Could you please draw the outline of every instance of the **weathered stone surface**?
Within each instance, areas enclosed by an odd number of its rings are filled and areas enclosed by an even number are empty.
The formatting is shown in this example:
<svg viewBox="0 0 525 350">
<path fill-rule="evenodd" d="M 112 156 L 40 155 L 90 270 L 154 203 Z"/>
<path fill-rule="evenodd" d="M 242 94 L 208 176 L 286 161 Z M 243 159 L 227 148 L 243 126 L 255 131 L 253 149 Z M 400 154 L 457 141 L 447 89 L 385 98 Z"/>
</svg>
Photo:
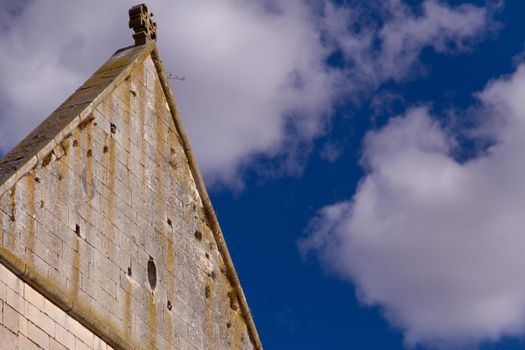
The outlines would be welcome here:
<svg viewBox="0 0 525 350">
<path fill-rule="evenodd" d="M 151 55 L 154 44 L 121 52 L 104 66 L 0 164 L 0 261 L 20 276 L 15 275 L 0 264 L 0 299 L 4 304 L 0 325 L 19 338 L 13 344 L 36 344 L 41 348 L 106 349 L 106 342 L 117 348 L 172 349 L 249 349 L 261 348 L 232 265 L 215 223 L 210 221 L 210 206 L 208 196 L 202 197 L 201 181 L 179 127 L 175 124 L 163 84 Z"/>
<path fill-rule="evenodd" d="M 69 316 L 64 311 L 49 303 L 44 296 L 22 281 L 4 266 L 0 264 L 0 300 L 2 307 L 2 326 L 0 326 L 1 348 L 6 350 L 17 349 L 71 349 L 82 348 L 106 350 L 112 349 L 106 343 Z M 7 294 L 12 296 L 7 298 Z"/>
</svg>

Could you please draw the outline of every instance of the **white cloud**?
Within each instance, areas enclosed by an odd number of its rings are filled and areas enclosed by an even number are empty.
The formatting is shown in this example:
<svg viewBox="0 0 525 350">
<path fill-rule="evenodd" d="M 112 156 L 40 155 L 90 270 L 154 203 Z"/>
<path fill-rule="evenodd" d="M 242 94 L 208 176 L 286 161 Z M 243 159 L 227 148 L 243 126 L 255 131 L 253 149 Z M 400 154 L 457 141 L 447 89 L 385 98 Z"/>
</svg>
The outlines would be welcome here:
<svg viewBox="0 0 525 350">
<path fill-rule="evenodd" d="M 456 347 L 496 340 L 504 336 L 523 336 L 525 332 L 525 255 L 522 250 L 525 245 L 525 106 L 525 65 L 521 65 L 513 75 L 492 82 L 478 95 L 479 103 L 476 109 L 482 135 L 491 139 L 492 145 L 467 162 L 459 162 L 453 157 L 458 149 L 456 141 L 431 115 L 427 107 L 419 107 L 411 110 L 401 117 L 394 118 L 383 128 L 368 135 L 365 141 L 363 163 L 367 171 L 352 199 L 325 207 L 311 223 L 308 238 L 300 244 L 304 250 L 315 250 L 326 266 L 343 278 L 356 283 L 359 299 L 367 305 L 380 305 L 390 323 L 403 330 L 408 345 L 422 344 L 438 347 Z"/>
<path fill-rule="evenodd" d="M 449 52 L 450 45 L 460 47 L 484 33 L 488 19 L 485 9 L 472 6 L 451 7 L 428 0 L 423 3 L 422 12 L 418 15 L 398 1 L 376 2 L 385 25 L 363 21 L 359 11 L 334 6 L 323 0 L 313 1 L 292 0 L 284 2 L 271 1 L 259 2 L 244 0 L 163 1 L 157 0 L 149 3 L 159 25 L 159 44 L 168 72 L 187 77 L 183 82 L 174 82 L 174 89 L 195 153 L 208 181 L 216 181 L 233 185 L 243 183 L 238 170 L 251 165 L 255 156 L 278 157 L 288 160 L 283 163 L 293 170 L 301 166 L 304 153 L 311 148 L 303 146 L 327 131 L 332 110 L 340 98 L 369 92 L 388 79 L 399 80 L 411 74 L 411 68 L 418 66 L 418 56 L 424 47 L 430 46 L 439 52 Z M 108 1 L 72 2 L 55 0 L 9 1 L 0 9 L 0 64 L 2 76 L 0 83 L 0 149 L 7 151 L 57 106 L 115 50 L 132 42 L 127 25 L 127 9 L 134 3 L 130 1 Z M 325 63 L 326 56 L 337 47 L 343 48 L 348 66 L 338 70 L 328 68 Z M 380 47 L 373 46 L 379 40 Z"/>
<path fill-rule="evenodd" d="M 390 0 L 379 3 L 369 3 L 365 6 L 350 8 L 338 6 L 329 3 L 326 7 L 325 29 L 336 45 L 340 48 L 349 64 L 348 75 L 358 93 L 365 87 L 373 89 L 385 81 L 392 80 L 400 81 L 404 79 L 414 77 L 424 69 L 418 59 L 423 48 L 430 47 L 439 53 L 455 53 L 465 51 L 488 30 L 492 30 L 493 24 L 486 19 L 490 14 L 487 8 L 465 4 L 454 7 L 449 6 L 445 3 L 432 0 L 423 1 L 417 13 L 401 0 Z"/>
<path fill-rule="evenodd" d="M 250 161 L 250 157 L 259 154 L 276 155 L 282 152 L 284 146 L 311 139 L 319 135 L 324 129 L 324 124 L 331 109 L 334 92 L 334 75 L 324 65 L 323 60 L 329 51 L 322 46 L 310 11 L 302 2 L 290 1 L 280 5 L 280 12 L 269 12 L 251 2 L 236 2 L 222 1 L 198 5 L 182 6 L 175 20 L 184 31 L 178 39 L 170 43 L 162 43 L 169 48 L 162 51 L 166 60 L 176 62 L 177 71 L 188 78 L 184 83 L 177 86 L 175 92 L 191 136 L 197 141 L 191 143 L 207 173 L 233 179 L 239 165 Z M 294 122 L 296 133 L 287 135 L 286 125 L 288 117 Z"/>
</svg>

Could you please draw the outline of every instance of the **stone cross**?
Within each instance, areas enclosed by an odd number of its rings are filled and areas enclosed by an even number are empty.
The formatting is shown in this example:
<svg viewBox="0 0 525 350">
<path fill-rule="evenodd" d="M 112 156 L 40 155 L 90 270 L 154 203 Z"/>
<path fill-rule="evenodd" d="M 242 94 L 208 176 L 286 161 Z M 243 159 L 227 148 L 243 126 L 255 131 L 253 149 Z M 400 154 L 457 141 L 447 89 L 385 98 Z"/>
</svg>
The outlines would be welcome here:
<svg viewBox="0 0 525 350">
<path fill-rule="evenodd" d="M 143 45 L 147 42 L 151 40 L 156 40 L 156 23 L 152 21 L 153 13 L 150 12 L 145 4 L 141 4 L 132 7 L 129 11 L 129 28 L 132 28 L 134 31 L 133 37 L 135 41 L 135 46 Z"/>
</svg>

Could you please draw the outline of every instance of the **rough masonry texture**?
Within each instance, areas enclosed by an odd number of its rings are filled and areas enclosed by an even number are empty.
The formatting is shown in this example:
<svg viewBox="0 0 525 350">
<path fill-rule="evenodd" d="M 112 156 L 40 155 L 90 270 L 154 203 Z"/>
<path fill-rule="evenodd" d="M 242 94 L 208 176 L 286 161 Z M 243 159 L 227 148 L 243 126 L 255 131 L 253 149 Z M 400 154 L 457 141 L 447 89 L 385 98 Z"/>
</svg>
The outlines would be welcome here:
<svg viewBox="0 0 525 350">
<path fill-rule="evenodd" d="M 154 41 L 145 44 L 120 50 L 112 57 L 61 106 L 0 162 L 0 219 L 2 228 L 0 239 L 0 341 L 5 349 L 263 349 L 201 177 L 194 160 Z"/>
</svg>

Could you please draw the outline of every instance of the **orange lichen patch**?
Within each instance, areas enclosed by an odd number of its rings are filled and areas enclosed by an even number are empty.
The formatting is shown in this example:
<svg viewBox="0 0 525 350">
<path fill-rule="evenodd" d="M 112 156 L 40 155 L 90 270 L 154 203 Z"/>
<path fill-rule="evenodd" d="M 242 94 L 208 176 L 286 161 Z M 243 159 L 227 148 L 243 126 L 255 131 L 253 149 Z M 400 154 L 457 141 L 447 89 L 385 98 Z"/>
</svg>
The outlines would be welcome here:
<svg viewBox="0 0 525 350">
<path fill-rule="evenodd" d="M 115 235 L 113 223 L 115 216 L 115 193 L 114 195 L 116 176 L 115 172 L 116 166 L 116 142 L 114 138 L 109 135 L 106 140 L 106 145 L 108 149 L 107 153 L 104 154 L 103 161 L 107 171 L 107 184 L 106 182 L 107 205 L 105 209 L 105 216 L 103 228 L 103 232 L 109 239 L 106 253 L 109 257 L 114 256 L 114 252 L 115 248 L 113 243 L 115 240 Z"/>
<path fill-rule="evenodd" d="M 124 315 L 123 320 L 125 331 L 125 335 L 126 333 L 127 337 L 131 338 L 132 322 L 132 299 L 133 287 L 131 282 L 128 277 L 126 280 L 127 283 L 125 292 L 124 293 Z"/>
<path fill-rule="evenodd" d="M 69 149 L 70 145 L 70 141 L 69 138 L 73 136 L 70 134 L 57 146 L 53 152 L 55 155 L 58 160 L 64 156 L 67 156 Z M 78 133 L 75 134 L 78 136 Z"/>
<path fill-rule="evenodd" d="M 125 131 L 127 135 L 132 135 L 131 128 L 132 128 L 131 119 L 131 103 L 129 90 L 130 82 L 128 79 L 123 85 L 127 90 L 129 92 L 124 94 L 124 112 L 122 117 L 125 123 L 126 130 Z M 132 140 L 128 137 L 125 141 L 126 149 L 124 156 L 124 160 L 127 167 L 131 166 L 130 165 L 131 159 L 130 153 L 131 145 Z M 128 169 L 127 177 L 129 178 L 130 174 Z"/>
<path fill-rule="evenodd" d="M 79 129 L 82 130 L 86 128 L 88 126 L 93 122 L 95 118 L 92 112 L 86 119 L 81 122 L 78 126 Z"/>
<path fill-rule="evenodd" d="M 145 81 L 144 76 L 145 78 L 145 73 L 144 62 L 141 63 L 141 64 L 136 67 L 133 73 L 140 84 L 141 85 L 145 85 Z M 144 94 L 139 94 L 139 96 L 144 97 Z"/>
<path fill-rule="evenodd" d="M 116 143 L 113 137 L 109 137 L 108 142 L 109 146 L 108 157 L 108 183 L 107 183 L 109 191 L 108 192 L 109 207 L 108 209 L 109 215 L 109 219 L 113 219 L 113 212 L 115 199 L 114 196 L 116 176 L 115 172 L 116 166 Z"/>
<path fill-rule="evenodd" d="M 78 296 L 80 288 L 80 239 L 77 235 L 75 238 L 75 249 L 74 249 L 72 266 L 71 275 L 71 287 L 70 292 L 73 296 L 75 298 Z"/>
<path fill-rule="evenodd" d="M 43 158 L 42 162 L 42 166 L 43 168 L 47 167 L 48 164 L 52 161 L 53 157 L 53 152 L 51 151 Z"/>
<path fill-rule="evenodd" d="M 35 174 L 33 169 L 26 177 L 26 206 L 29 215 L 27 217 L 28 222 L 26 224 L 27 230 L 26 243 L 26 262 L 31 265 L 35 264 L 34 263 L 35 245 L 35 228 L 36 224 L 35 220 L 36 214 L 36 209 L 35 186 L 36 185 L 35 178 Z"/>
<path fill-rule="evenodd" d="M 217 310 L 220 316 L 220 321 L 218 325 L 218 329 L 221 341 L 221 345 L 224 346 L 231 344 L 231 340 L 230 329 L 232 326 L 232 319 L 230 315 L 231 311 L 227 302 L 228 282 L 223 274 L 220 274 L 216 277 L 218 281 L 217 284 L 217 296 L 220 302 L 217 306 Z"/>
<path fill-rule="evenodd" d="M 83 164 L 83 156 L 81 153 L 81 147 L 76 147 L 73 152 L 73 164 L 69 164 L 71 169 L 68 168 L 69 176 L 73 178 L 74 182 L 73 193 L 75 194 L 74 199 L 74 209 L 75 213 L 79 214 L 83 211 L 81 209 L 84 204 L 82 193 L 82 181 L 79 170 L 82 169 Z M 77 128 L 73 130 L 73 136 L 75 140 L 79 140 L 81 142 L 81 138 L 82 136 L 79 129 Z M 70 201 L 72 200 L 68 199 Z"/>
<path fill-rule="evenodd" d="M 16 199 L 15 201 L 16 193 L 16 185 L 14 185 L 9 193 L 9 197 L 10 215 L 10 220 L 14 222 L 16 218 Z"/>
<path fill-rule="evenodd" d="M 94 195 L 93 178 L 93 172 L 92 165 L 93 161 L 92 156 L 93 141 L 90 133 L 87 134 L 88 142 L 88 146 L 87 144 L 88 149 L 87 154 L 86 164 L 84 178 L 85 176 L 85 185 L 86 195 L 88 199 L 92 199 Z"/>
<path fill-rule="evenodd" d="M 16 185 L 14 185 L 9 192 L 8 197 L 9 195 L 9 219 L 7 231 L 6 241 L 4 244 L 9 248 L 13 249 L 15 244 L 16 226 L 15 222 L 16 218 Z"/>
<path fill-rule="evenodd" d="M 218 279 L 218 297 L 220 301 L 216 308 L 220 316 L 216 318 L 217 326 L 219 328 L 220 338 L 227 342 L 225 344 L 221 344 L 231 349 L 237 349 L 241 350 L 246 349 L 246 340 L 247 328 L 244 320 L 240 312 L 236 294 L 232 287 L 226 274 L 221 274 L 215 277 Z M 237 304 L 233 309 L 232 307 L 232 303 Z M 234 309 L 236 306 L 237 310 Z"/>
<path fill-rule="evenodd" d="M 169 303 L 175 299 L 175 257 L 175 250 L 173 242 L 171 238 L 172 232 L 170 231 L 165 237 L 165 256 L 166 260 L 167 280 L 165 281 L 167 285 L 167 298 Z M 166 322 L 166 330 L 167 328 L 166 340 L 170 343 L 174 343 L 174 333 L 172 321 L 170 316 L 168 315 L 165 320 Z"/>
<path fill-rule="evenodd" d="M 74 185 L 73 190 L 74 197 L 73 202 L 74 212 L 78 214 L 81 212 L 82 205 L 84 204 L 83 197 L 81 194 L 81 178 L 73 171 L 76 169 L 82 169 L 82 162 L 81 147 L 74 147 L 72 152 L 72 159 L 68 159 L 71 157 L 63 157 L 60 162 L 61 166 L 61 172 L 65 171 L 67 172 L 62 174 L 67 177 L 69 186 Z M 80 226 L 76 225 L 77 232 L 74 237 L 74 246 L 73 259 L 71 267 L 71 280 L 70 293 L 75 300 L 78 297 L 80 289 L 80 273 L 81 257 Z M 74 140 L 82 141 L 81 138 L 82 136 L 79 127 L 73 130 L 72 136 Z"/>
<path fill-rule="evenodd" d="M 155 99 L 155 129 L 156 153 L 162 155 L 164 150 L 165 145 L 163 141 L 164 127 L 162 120 L 162 112 L 160 109 L 159 95 L 156 94 L 158 93 L 156 90 Z M 155 184 L 155 191 L 157 195 L 156 205 L 157 213 L 164 213 L 166 205 L 164 201 L 165 195 L 164 186 L 160 180 L 165 178 L 163 172 L 163 168 L 162 165 L 159 169 L 161 173 L 156 176 L 154 180 Z M 159 156 L 157 160 L 158 163 L 162 162 L 162 156 Z"/>
<path fill-rule="evenodd" d="M 230 308 L 235 311 L 239 310 L 239 306 L 237 294 L 236 292 L 232 290 L 226 294 L 228 295 Z"/>
<path fill-rule="evenodd" d="M 145 113 L 146 107 L 145 103 L 140 103 L 138 109 L 136 118 L 138 119 L 139 130 L 138 145 L 139 149 L 144 150 L 146 142 L 144 137 L 145 133 Z M 137 83 L 138 89 L 138 94 L 141 98 L 145 96 L 145 88 L 141 82 L 144 78 L 144 73 L 142 65 L 136 68 L 135 75 L 139 82 Z M 140 167 L 141 171 L 141 175 L 140 179 L 144 184 L 145 178 L 145 167 Z M 141 164 L 145 164 L 145 155 L 144 151 L 140 152 L 140 160 Z"/>
<path fill-rule="evenodd" d="M 206 302 L 205 311 L 204 334 L 205 343 L 207 348 L 212 348 L 216 345 L 217 341 L 217 320 L 220 318 L 216 317 L 217 315 L 217 309 L 216 290 L 214 281 L 209 277 L 209 285 L 206 286 L 205 291 L 205 304 Z"/>
<path fill-rule="evenodd" d="M 122 98 L 123 102 L 124 110 L 124 115 L 122 116 L 125 122 L 129 125 L 130 121 L 131 111 L 131 83 L 129 77 L 116 89 L 120 89 L 124 92 L 120 94 Z"/>
<path fill-rule="evenodd" d="M 148 305 L 147 309 L 148 315 L 148 328 L 149 326 L 148 345 L 153 349 L 157 347 L 157 307 L 154 294 L 152 293 L 148 295 Z"/>
<path fill-rule="evenodd" d="M 55 205 L 53 209 L 57 213 L 62 210 L 60 201 L 61 202 L 64 196 L 63 192 L 64 187 L 62 183 L 62 179 L 68 174 L 69 170 L 69 161 L 68 157 L 64 157 L 55 163 L 56 171 L 57 181 L 53 181 L 56 189 L 57 198 L 54 200 Z"/>
<path fill-rule="evenodd" d="M 163 95 L 162 90 L 159 83 L 156 83 L 154 88 L 155 96 L 155 106 L 156 128 L 155 126 L 157 147 L 156 150 L 161 155 L 165 154 L 164 152 L 166 145 L 164 141 L 164 137 L 166 129 L 163 118 L 165 114 L 165 109 Z M 163 161 L 159 158 L 159 162 Z"/>
<path fill-rule="evenodd" d="M 231 338 L 231 349 L 237 350 L 241 350 L 245 349 L 245 345 L 246 341 L 245 336 L 246 330 L 246 326 L 242 318 L 237 312 L 231 311 L 230 313 L 231 325 L 229 331 Z"/>
</svg>

